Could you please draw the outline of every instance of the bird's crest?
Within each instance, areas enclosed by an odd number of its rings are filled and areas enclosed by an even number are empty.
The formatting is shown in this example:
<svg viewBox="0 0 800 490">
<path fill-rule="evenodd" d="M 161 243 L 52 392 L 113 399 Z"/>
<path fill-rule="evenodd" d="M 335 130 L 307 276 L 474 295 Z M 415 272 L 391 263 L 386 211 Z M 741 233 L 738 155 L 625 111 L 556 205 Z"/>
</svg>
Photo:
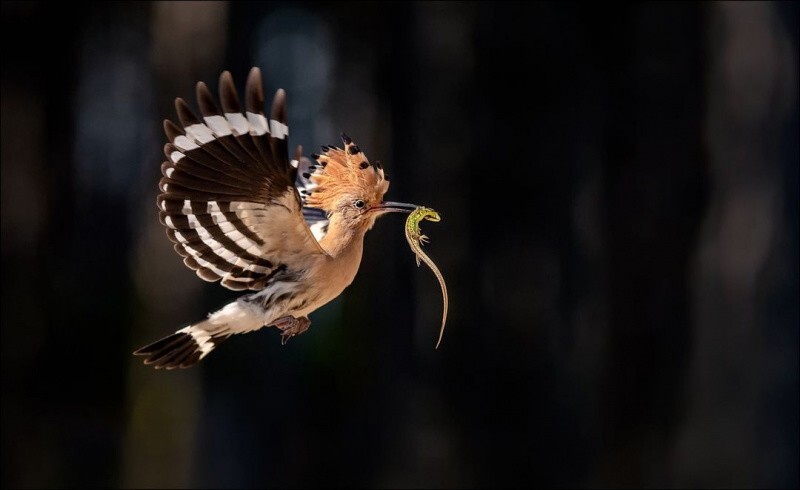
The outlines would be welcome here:
<svg viewBox="0 0 800 490">
<path fill-rule="evenodd" d="M 357 145 L 347 135 L 342 134 L 344 149 L 333 146 L 322 146 L 322 154 L 312 156 L 318 162 L 308 170 L 314 171 L 304 176 L 310 180 L 311 185 L 306 187 L 307 193 L 304 200 L 307 206 L 321 209 L 329 213 L 334 211 L 337 204 L 343 195 L 354 195 L 370 204 L 380 203 L 389 186 L 389 182 L 385 175 L 380 162 L 371 163 Z"/>
</svg>

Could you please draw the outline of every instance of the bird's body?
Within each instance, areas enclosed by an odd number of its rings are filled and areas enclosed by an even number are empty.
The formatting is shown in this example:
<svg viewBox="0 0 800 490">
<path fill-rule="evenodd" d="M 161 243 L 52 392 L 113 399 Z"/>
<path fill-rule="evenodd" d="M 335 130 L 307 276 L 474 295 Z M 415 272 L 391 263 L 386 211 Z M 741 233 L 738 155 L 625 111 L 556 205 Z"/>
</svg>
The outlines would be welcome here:
<svg viewBox="0 0 800 490">
<path fill-rule="evenodd" d="M 252 291 L 209 316 L 133 353 L 147 357 L 145 363 L 169 369 L 194 365 L 230 335 L 254 331 L 268 325 L 281 329 L 283 341 L 304 332 L 310 324 L 307 315 L 339 296 L 355 277 L 362 258 L 364 235 L 384 212 L 411 212 L 416 206 L 382 201 L 389 184 L 378 161 L 372 164 L 350 138 L 342 134 L 343 148 L 323 146 L 315 164 L 303 156 L 299 146 L 292 161 L 288 157 L 285 95 L 281 89 L 275 94 L 270 120 L 265 116 L 260 72 L 254 68 L 248 77 L 244 115 L 229 72 L 220 77 L 221 112 L 204 83 L 197 83 L 197 97 L 203 120 L 194 115 L 182 99 L 175 100 L 182 128 L 165 120 L 165 131 L 170 141 L 164 151 L 169 160 L 163 164 L 158 201 L 160 218 L 184 263 L 206 281 L 219 281 L 228 289 Z"/>
</svg>

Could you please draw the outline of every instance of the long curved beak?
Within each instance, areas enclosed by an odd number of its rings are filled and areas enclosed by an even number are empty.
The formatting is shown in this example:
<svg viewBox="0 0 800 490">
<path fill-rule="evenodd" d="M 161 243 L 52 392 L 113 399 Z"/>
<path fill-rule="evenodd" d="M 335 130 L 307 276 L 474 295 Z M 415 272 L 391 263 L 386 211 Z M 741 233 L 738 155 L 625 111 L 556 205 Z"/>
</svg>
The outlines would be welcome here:
<svg viewBox="0 0 800 490">
<path fill-rule="evenodd" d="M 421 207 L 417 205 L 404 203 L 394 202 L 390 202 L 386 201 L 378 205 L 371 207 L 369 211 L 374 212 L 381 214 L 392 212 L 397 212 L 410 213 L 419 207 Z"/>
</svg>

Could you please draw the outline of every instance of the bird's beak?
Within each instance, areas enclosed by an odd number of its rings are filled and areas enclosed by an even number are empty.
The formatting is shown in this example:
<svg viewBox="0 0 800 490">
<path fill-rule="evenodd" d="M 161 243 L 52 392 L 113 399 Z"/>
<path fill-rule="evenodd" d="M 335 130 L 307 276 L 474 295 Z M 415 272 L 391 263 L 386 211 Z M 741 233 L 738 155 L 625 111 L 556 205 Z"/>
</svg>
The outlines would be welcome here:
<svg viewBox="0 0 800 490">
<path fill-rule="evenodd" d="M 381 214 L 392 212 L 397 212 L 410 213 L 421 206 L 419 206 L 412 204 L 393 202 L 384 202 L 380 204 L 372 207 L 369 210 Z"/>
</svg>

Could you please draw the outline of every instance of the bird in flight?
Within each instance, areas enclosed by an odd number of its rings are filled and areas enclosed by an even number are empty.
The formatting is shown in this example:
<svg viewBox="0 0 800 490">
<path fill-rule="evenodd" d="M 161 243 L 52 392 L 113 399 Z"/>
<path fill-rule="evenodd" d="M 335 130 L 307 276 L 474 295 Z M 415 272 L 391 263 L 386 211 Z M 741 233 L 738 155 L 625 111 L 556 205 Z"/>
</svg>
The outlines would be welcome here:
<svg viewBox="0 0 800 490">
<path fill-rule="evenodd" d="M 161 223 L 187 267 L 204 280 L 247 293 L 202 320 L 134 352 L 159 369 L 187 368 L 197 363 L 231 335 L 251 332 L 270 325 L 280 329 L 283 342 L 306 331 L 310 325 L 309 314 L 339 296 L 355 277 L 361 260 L 364 236 L 379 216 L 391 212 L 411 212 L 418 206 L 382 201 L 390 185 L 379 161 L 370 162 L 358 146 L 342 133 L 342 147 L 324 146 L 314 162 L 303 156 L 300 146 L 289 160 L 285 94 L 281 88 L 274 96 L 269 119 L 264 112 L 264 99 L 260 69 L 251 69 L 246 84 L 244 114 L 230 72 L 223 72 L 219 81 L 220 110 L 206 84 L 199 82 L 195 90 L 201 117 L 197 117 L 182 98 L 175 99 L 180 126 L 166 119 L 164 127 L 168 142 L 163 149 L 168 161 L 163 163 L 157 204 Z"/>
</svg>

